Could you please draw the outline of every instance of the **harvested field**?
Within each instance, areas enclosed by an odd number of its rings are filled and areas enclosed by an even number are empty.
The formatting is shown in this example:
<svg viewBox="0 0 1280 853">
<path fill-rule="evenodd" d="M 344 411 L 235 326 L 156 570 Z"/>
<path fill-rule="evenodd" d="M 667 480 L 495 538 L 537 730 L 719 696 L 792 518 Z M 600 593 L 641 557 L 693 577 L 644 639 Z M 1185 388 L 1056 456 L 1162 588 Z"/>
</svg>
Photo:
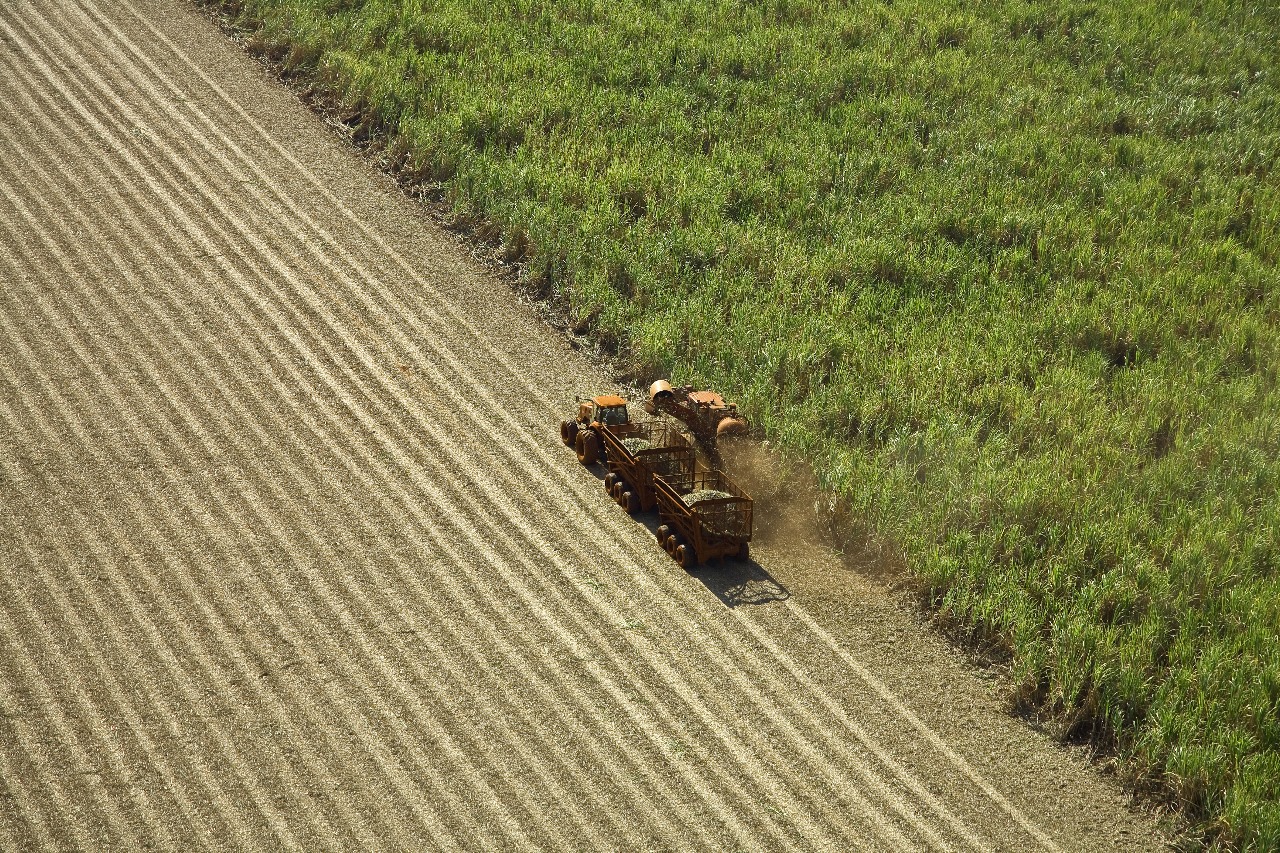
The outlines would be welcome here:
<svg viewBox="0 0 1280 853">
<path fill-rule="evenodd" d="M 602 491 L 555 435 L 575 392 L 611 381 L 539 323 L 534 313 L 194 11 L 169 0 L 17 0 L 0 5 L 0 657 L 0 849 L 775 849 L 1144 850 L 1158 846 L 1159 832 L 1084 762 L 1003 713 L 998 689 L 922 628 L 882 590 L 818 551 L 762 544 L 753 563 L 686 575 Z M 765 571 L 791 591 L 752 608 L 731 594 Z"/>
</svg>

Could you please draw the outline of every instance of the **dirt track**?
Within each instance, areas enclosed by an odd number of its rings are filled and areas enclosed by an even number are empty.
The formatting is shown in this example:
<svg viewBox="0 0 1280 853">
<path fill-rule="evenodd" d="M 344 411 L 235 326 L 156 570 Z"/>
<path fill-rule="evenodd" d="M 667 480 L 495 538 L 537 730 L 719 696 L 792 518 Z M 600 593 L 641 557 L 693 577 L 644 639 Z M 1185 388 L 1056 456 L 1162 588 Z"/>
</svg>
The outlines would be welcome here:
<svg viewBox="0 0 1280 853">
<path fill-rule="evenodd" d="M 577 392 L 609 388 L 609 379 L 540 324 L 534 314 L 188 6 L 166 0 L 8 0 L 0 6 L 0 750 L 0 848 L 372 847 L 642 849 L 1153 849 L 1157 831 L 1079 759 L 1002 714 L 992 688 L 872 584 L 825 558 L 758 548 L 758 563 L 684 574 L 558 444 L 557 421 Z"/>
</svg>

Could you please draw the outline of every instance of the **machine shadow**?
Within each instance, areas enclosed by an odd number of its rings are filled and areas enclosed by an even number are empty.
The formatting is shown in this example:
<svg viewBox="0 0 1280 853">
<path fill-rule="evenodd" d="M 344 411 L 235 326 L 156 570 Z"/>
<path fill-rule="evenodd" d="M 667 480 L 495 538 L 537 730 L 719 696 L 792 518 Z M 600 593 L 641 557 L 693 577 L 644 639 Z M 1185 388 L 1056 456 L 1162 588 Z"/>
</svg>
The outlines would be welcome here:
<svg viewBox="0 0 1280 853">
<path fill-rule="evenodd" d="M 689 573 L 696 578 L 726 606 L 730 608 L 747 605 L 763 605 L 787 600 L 790 596 L 789 590 L 770 575 L 766 570 L 753 560 L 726 559 L 722 562 L 699 565 Z"/>
</svg>

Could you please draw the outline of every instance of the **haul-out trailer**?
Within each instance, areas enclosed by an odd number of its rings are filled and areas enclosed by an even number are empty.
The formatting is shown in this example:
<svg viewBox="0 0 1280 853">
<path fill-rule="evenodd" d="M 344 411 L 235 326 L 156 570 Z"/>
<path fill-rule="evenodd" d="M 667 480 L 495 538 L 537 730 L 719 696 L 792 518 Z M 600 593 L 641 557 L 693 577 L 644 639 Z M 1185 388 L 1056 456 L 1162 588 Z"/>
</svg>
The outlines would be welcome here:
<svg viewBox="0 0 1280 853">
<path fill-rule="evenodd" d="M 660 421 L 632 423 L 624 430 L 606 425 L 600 432 L 605 451 L 604 460 L 609 470 L 604 479 L 605 488 L 620 506 L 629 513 L 652 510 L 656 504 L 654 477 L 677 477 L 696 468 L 696 459 L 692 447 L 681 433 L 670 424 Z"/>
<path fill-rule="evenodd" d="M 659 543 L 682 567 L 689 569 L 699 563 L 726 557 L 748 558 L 753 525 L 753 500 L 723 472 L 713 469 L 692 471 L 668 477 L 655 477 L 657 507 L 662 524 L 656 532 Z"/>
</svg>

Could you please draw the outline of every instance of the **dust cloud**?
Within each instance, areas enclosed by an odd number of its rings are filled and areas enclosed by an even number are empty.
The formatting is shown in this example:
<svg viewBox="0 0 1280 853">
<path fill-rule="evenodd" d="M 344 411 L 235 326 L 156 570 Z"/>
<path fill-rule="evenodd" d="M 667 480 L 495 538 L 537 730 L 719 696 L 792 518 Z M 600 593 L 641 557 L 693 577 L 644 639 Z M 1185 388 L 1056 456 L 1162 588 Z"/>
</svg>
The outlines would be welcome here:
<svg viewBox="0 0 1280 853">
<path fill-rule="evenodd" d="M 722 440 L 719 447 L 720 467 L 755 500 L 753 545 L 809 562 L 818 558 L 873 581 L 895 583 L 904 577 L 905 565 L 899 550 L 874 533 L 866 524 L 855 518 L 846 506 L 821 489 L 811 467 L 787 459 L 767 442 L 758 442 L 746 438 Z"/>
</svg>

